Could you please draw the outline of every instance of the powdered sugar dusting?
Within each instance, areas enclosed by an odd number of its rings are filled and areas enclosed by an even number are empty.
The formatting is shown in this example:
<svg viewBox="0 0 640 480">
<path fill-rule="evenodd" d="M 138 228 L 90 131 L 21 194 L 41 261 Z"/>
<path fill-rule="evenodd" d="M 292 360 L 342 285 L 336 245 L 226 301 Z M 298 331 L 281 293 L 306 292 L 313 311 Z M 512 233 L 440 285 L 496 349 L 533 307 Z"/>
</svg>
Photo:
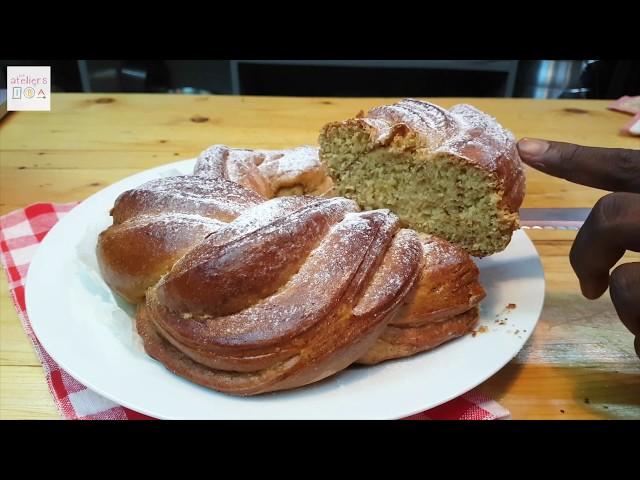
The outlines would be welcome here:
<svg viewBox="0 0 640 480">
<path fill-rule="evenodd" d="M 264 201 L 264 197 L 235 183 L 222 179 L 206 179 L 190 175 L 158 179 L 148 182 L 137 188 L 123 193 L 116 201 L 114 209 L 114 221 L 121 222 L 134 215 L 169 212 L 200 215 L 227 220 L 234 218 L 248 208 Z"/>
<path fill-rule="evenodd" d="M 446 110 L 436 105 L 411 99 L 406 99 L 395 104 L 378 107 L 371 110 L 368 116 L 374 118 L 386 120 L 392 125 L 402 123 L 407 125 L 420 133 L 424 142 L 432 148 L 442 144 L 448 138 L 454 135 L 457 126 L 455 118 Z"/>
<path fill-rule="evenodd" d="M 468 104 L 458 104 L 447 110 L 436 105 L 413 99 L 405 99 L 397 103 L 375 108 L 370 111 L 367 117 L 362 120 L 379 129 L 377 141 L 382 144 L 386 142 L 393 126 L 403 123 L 414 130 L 423 144 L 435 153 L 440 152 L 461 156 L 481 163 L 494 172 L 499 168 L 498 162 L 505 161 L 505 157 L 518 168 L 521 164 L 519 158 L 514 152 L 514 138 L 512 133 L 501 126 L 495 118 Z M 383 128 L 382 123 L 387 123 Z"/>
<path fill-rule="evenodd" d="M 298 210 L 303 207 L 318 201 L 309 197 L 279 197 L 267 201 L 249 209 L 228 225 L 228 230 L 233 231 L 235 235 L 239 235 L 246 234 Z"/>
<path fill-rule="evenodd" d="M 213 178 L 226 178 L 225 166 L 228 147 L 221 145 L 213 145 L 202 152 L 199 157 L 194 168 L 194 175 L 203 176 Z"/>
<path fill-rule="evenodd" d="M 285 226 L 294 227 L 298 224 L 306 221 L 313 211 L 307 210 L 304 215 L 295 215 L 295 213 L 306 207 L 314 206 L 314 211 L 321 212 L 325 218 L 341 218 L 344 213 L 358 211 L 358 206 L 354 201 L 342 198 L 328 199 L 321 199 L 313 197 L 294 196 L 275 198 L 254 207 L 248 210 L 208 239 L 208 243 L 220 245 L 244 235 L 252 235 L 252 242 L 260 243 L 267 233 L 271 234 L 273 230 L 262 228 L 284 218 L 288 218 L 286 223 L 280 222 L 273 228 L 282 230 Z"/>
<path fill-rule="evenodd" d="M 433 265 L 437 263 L 442 264 L 451 264 L 462 260 L 462 257 L 467 255 L 465 252 L 443 239 L 430 235 L 423 234 L 421 236 L 424 259 L 427 264 Z"/>
<path fill-rule="evenodd" d="M 482 152 L 482 156 L 488 163 L 495 162 L 500 158 L 509 153 L 509 149 L 513 148 L 514 140 L 513 134 L 501 126 L 496 119 L 468 104 L 459 104 L 452 107 L 450 111 L 458 123 L 458 135 L 449 139 L 440 147 L 440 151 L 469 156 L 469 152 Z"/>
<path fill-rule="evenodd" d="M 192 176 L 177 176 L 150 182 L 138 188 L 137 191 L 146 191 L 158 196 L 165 196 L 191 202 L 195 204 L 216 203 L 223 203 L 231 204 L 232 208 L 237 206 L 246 207 L 247 204 L 255 204 L 261 198 L 234 183 L 220 179 L 216 181 L 208 181 Z"/>
<path fill-rule="evenodd" d="M 385 310 L 394 305 L 396 300 L 411 286 L 417 277 L 419 268 L 422 263 L 423 255 L 422 249 L 418 235 L 413 230 L 403 229 L 396 234 L 391 245 L 387 251 L 380 267 L 377 271 L 359 303 L 354 309 L 354 315 L 362 316 L 378 310 Z"/>
<path fill-rule="evenodd" d="M 317 147 L 303 146 L 289 150 L 273 151 L 260 151 L 265 155 L 265 160 L 258 167 L 262 174 L 269 178 L 290 177 L 299 175 L 312 170 L 322 169 L 322 165 L 319 159 L 319 150 Z"/>
<path fill-rule="evenodd" d="M 360 213 L 348 213 L 341 222 L 333 226 L 317 248 L 311 253 L 301 268 L 283 288 L 263 301 L 236 314 L 208 321 L 210 340 L 218 344 L 230 345 L 238 343 L 270 343 L 288 335 L 298 334 L 330 315 L 334 312 L 340 299 L 344 298 L 375 234 L 370 221 Z"/>
<path fill-rule="evenodd" d="M 157 215 L 141 215 L 130 219 L 120 224 L 112 226 L 112 234 L 127 235 L 130 231 L 134 236 L 143 231 L 147 240 L 155 240 L 155 245 L 175 246 L 179 244 L 180 248 L 202 241 L 207 234 L 223 229 L 227 224 L 217 220 L 198 215 L 175 213 L 164 213 Z M 124 237 L 118 237 L 124 241 Z"/>
<path fill-rule="evenodd" d="M 263 220 L 253 215 L 257 221 L 242 221 L 213 233 L 178 261 L 167 276 L 157 286 L 159 302 L 172 310 L 193 312 L 198 314 L 223 315 L 246 308 L 262 298 L 272 294 L 288 281 L 292 273 L 304 263 L 312 249 L 322 240 L 332 225 L 340 221 L 352 206 L 354 202 L 339 198 L 335 199 L 319 199 L 289 214 L 270 220 Z"/>
<path fill-rule="evenodd" d="M 196 225 L 200 224 L 208 226 L 213 229 L 217 228 L 221 228 L 227 225 L 227 223 L 200 215 L 194 214 L 188 214 L 171 212 L 152 215 L 139 215 L 119 225 L 119 229 L 123 230 L 142 225 L 159 224 L 164 226 L 164 231 L 174 230 L 179 231 L 183 225 Z"/>
<path fill-rule="evenodd" d="M 224 178 L 254 190 L 269 198 L 275 196 L 281 188 L 303 185 L 305 191 L 312 191 L 326 180 L 327 176 L 326 170 L 319 158 L 319 147 L 307 146 L 302 146 L 286 150 L 253 150 L 229 148 L 223 145 L 214 145 L 203 152 L 199 157 L 194 170 L 194 174 L 211 178 Z"/>
</svg>

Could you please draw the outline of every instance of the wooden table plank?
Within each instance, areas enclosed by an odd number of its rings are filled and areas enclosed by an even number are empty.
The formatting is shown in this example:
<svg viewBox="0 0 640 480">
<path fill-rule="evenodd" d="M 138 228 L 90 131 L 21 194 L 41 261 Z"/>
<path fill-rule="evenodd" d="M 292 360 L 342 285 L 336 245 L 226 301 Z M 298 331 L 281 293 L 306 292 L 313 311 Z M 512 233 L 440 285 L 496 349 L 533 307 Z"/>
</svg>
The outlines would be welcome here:
<svg viewBox="0 0 640 480">
<path fill-rule="evenodd" d="M 204 147 L 217 142 L 248 147 L 277 148 L 316 142 L 319 130 L 326 122 L 351 116 L 359 111 L 397 99 L 344 99 L 260 97 L 153 95 L 110 95 L 56 94 L 52 100 L 52 112 L 13 112 L 3 120 L 3 150 L 66 149 L 69 145 L 74 150 L 168 151 L 197 153 Z M 468 102 L 495 116 L 518 137 L 529 136 L 601 146 L 637 148 L 637 138 L 618 136 L 618 130 L 629 118 L 623 114 L 606 110 L 607 101 L 564 100 L 433 98 L 434 102 L 446 107 L 459 103 Z M 111 103 L 103 103 L 105 98 L 113 99 Z"/>
<path fill-rule="evenodd" d="M 49 392 L 42 367 L 3 365 L 0 369 L 0 419 L 23 419 L 56 420 L 61 418 Z"/>
<path fill-rule="evenodd" d="M 394 99 L 240 97 L 217 96 L 197 97 L 166 95 L 56 94 L 52 99 L 52 112 L 15 112 L 0 120 L 0 214 L 40 201 L 70 202 L 82 199 L 116 181 L 136 172 L 181 159 L 191 158 L 213 143 L 252 148 L 279 148 L 316 142 L 319 128 L 328 121 L 344 118 Z M 633 350 L 633 339 L 619 321 L 607 295 L 593 302 L 581 297 L 578 284 L 569 264 L 568 255 L 575 232 L 529 230 L 544 265 L 547 287 L 545 304 L 537 330 L 514 360 L 480 387 L 510 409 L 514 418 L 640 418 L 640 363 Z M 504 99 L 430 99 L 446 107 L 466 101 L 495 116 L 518 137 L 526 136 L 608 147 L 640 148 L 639 139 L 620 136 L 618 130 L 629 117 L 605 109 L 607 101 Z M 36 358 L 9 299 L 7 283 L 3 275 L 0 288 L 0 418 L 59 418 Z M 605 192 L 554 179 L 527 168 L 526 207 L 591 207 Z M 621 262 L 640 261 L 640 254 L 627 254 Z"/>
</svg>

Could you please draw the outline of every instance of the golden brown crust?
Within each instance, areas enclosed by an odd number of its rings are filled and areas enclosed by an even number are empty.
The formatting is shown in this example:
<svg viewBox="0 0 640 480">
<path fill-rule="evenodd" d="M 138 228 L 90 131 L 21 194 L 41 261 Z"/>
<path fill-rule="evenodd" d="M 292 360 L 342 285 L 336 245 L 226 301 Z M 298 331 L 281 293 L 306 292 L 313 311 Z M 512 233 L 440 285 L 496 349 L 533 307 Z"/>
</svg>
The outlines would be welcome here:
<svg viewBox="0 0 640 480">
<path fill-rule="evenodd" d="M 393 344 L 394 358 L 404 353 L 412 354 L 437 340 L 447 341 L 435 323 L 448 324 L 447 335 L 460 326 L 459 313 L 473 308 L 484 294 L 477 281 L 478 272 L 468 254 L 437 238 L 420 238 L 416 232 L 402 228 L 397 217 L 387 210 L 361 212 L 351 199 L 298 196 L 266 199 L 278 195 L 271 186 L 259 193 L 227 179 L 218 163 L 199 163 L 199 175 L 176 177 L 154 181 L 120 195 L 113 209 L 114 225 L 100 235 L 97 250 L 104 278 L 112 288 L 138 305 L 136 324 L 148 354 L 162 362 L 170 370 L 201 385 L 241 396 L 299 387 L 322 379 L 365 357 L 375 343 Z M 305 192 L 323 185 L 323 179 L 303 175 L 299 179 Z M 406 336 L 416 328 L 414 343 Z M 258 180 L 248 175 L 247 187 Z M 397 342 L 399 327 L 406 334 Z"/>
<path fill-rule="evenodd" d="M 198 215 L 227 222 L 234 219 L 245 210 L 264 201 L 265 197 L 256 192 L 224 179 L 202 178 L 191 175 L 185 175 L 158 179 L 147 182 L 139 187 L 126 191 L 117 198 L 111 213 L 115 224 L 121 223 L 135 216 L 174 213 Z"/>
<path fill-rule="evenodd" d="M 417 326 L 429 322 L 435 322 L 447 319 L 465 312 L 478 304 L 486 295 L 484 290 L 478 281 L 479 271 L 476 265 L 471 258 L 465 251 L 438 237 L 423 234 L 424 266 L 420 280 L 410 294 L 406 298 L 389 325 L 402 326 Z"/>
<path fill-rule="evenodd" d="M 113 225 L 99 235 L 97 247 L 97 258 L 101 272 L 108 285 L 130 302 L 139 303 L 144 301 L 146 289 L 157 283 L 162 275 L 166 273 L 178 259 L 209 234 L 221 228 L 225 223 L 197 215 L 168 214 L 134 216 L 122 223 Z"/>
<path fill-rule="evenodd" d="M 229 315 L 244 309 L 276 292 L 302 267 L 311 251 L 316 248 L 332 227 L 343 220 L 346 213 L 354 209 L 353 202 L 341 198 L 326 200 L 316 200 L 287 215 L 283 215 L 245 235 L 223 239 L 224 230 L 218 235 L 211 235 L 195 246 L 173 266 L 170 273 L 156 287 L 157 298 L 171 309 L 187 311 L 195 315 L 207 314 L 213 316 Z M 282 249 L 286 244 L 286 255 Z"/>
<path fill-rule="evenodd" d="M 339 341 L 342 345 L 331 344 L 334 348 L 331 355 L 327 355 L 323 350 L 328 344 L 317 343 L 316 360 L 312 363 L 301 366 L 302 354 L 294 354 L 289 357 L 279 358 L 277 362 L 270 362 L 268 367 L 248 372 L 226 369 L 222 370 L 209 367 L 199 361 L 195 361 L 170 344 L 166 339 L 159 335 L 151 321 L 145 307 L 141 305 L 136 316 L 137 330 L 143 340 L 145 349 L 148 354 L 162 363 L 169 370 L 200 385 L 234 395 L 245 396 L 300 387 L 321 380 L 346 368 L 369 349 L 379 336 L 385 325 L 381 323 L 362 335 L 348 343 Z"/>
<path fill-rule="evenodd" d="M 401 358 L 432 349 L 444 343 L 469 333 L 477 322 L 479 317 L 478 307 L 475 307 L 465 312 L 439 322 L 431 322 L 418 326 L 388 326 L 373 346 L 355 363 L 370 365 L 397 358 Z"/>
<path fill-rule="evenodd" d="M 257 193 L 226 180 L 201 178 L 190 175 L 184 175 L 153 180 L 121 194 L 116 200 L 112 211 L 113 225 L 100 234 L 96 249 L 97 258 L 103 277 L 109 286 L 129 301 L 136 303 L 143 300 L 145 290 L 159 280 L 160 276 L 167 272 L 180 257 L 209 234 L 250 208 L 264 202 L 265 198 Z"/>
<path fill-rule="evenodd" d="M 278 308 L 264 308 L 259 304 L 253 307 L 261 314 L 247 316 L 247 309 L 232 316 L 202 319 L 186 318 L 159 305 L 151 290 L 146 306 L 139 310 L 137 321 L 147 352 L 175 371 L 203 385 L 233 394 L 248 395 L 301 386 L 319 380 L 347 367 L 363 354 L 380 335 L 395 308 L 415 282 L 421 267 L 421 247 L 417 235 L 408 229 L 396 233 L 393 222 L 378 227 L 376 236 L 369 241 L 345 242 L 360 253 L 340 248 L 343 232 L 336 232 L 335 238 L 328 238 L 327 252 L 334 249 L 344 260 L 341 265 L 353 269 L 335 278 L 309 273 L 296 284 L 282 291 L 274 302 Z M 393 285 L 380 293 L 381 280 L 388 280 Z M 376 212 L 366 212 L 361 215 L 375 220 Z M 239 328 L 229 335 L 228 328 Z M 321 262 L 317 267 L 327 267 Z M 337 256 L 329 261 L 334 264 Z"/>
</svg>

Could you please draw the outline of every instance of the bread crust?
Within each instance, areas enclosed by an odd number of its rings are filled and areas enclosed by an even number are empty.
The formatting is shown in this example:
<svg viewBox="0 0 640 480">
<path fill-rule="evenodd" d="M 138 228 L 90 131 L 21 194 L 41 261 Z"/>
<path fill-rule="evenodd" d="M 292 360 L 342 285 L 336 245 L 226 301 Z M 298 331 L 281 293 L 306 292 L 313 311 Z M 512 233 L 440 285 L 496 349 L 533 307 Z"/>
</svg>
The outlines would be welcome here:
<svg viewBox="0 0 640 480">
<path fill-rule="evenodd" d="M 251 395 L 298 387 L 321 380 L 359 361 L 365 363 L 412 354 L 463 333 L 460 318 L 475 307 L 485 294 L 478 282 L 478 271 L 468 253 L 436 237 L 422 237 L 407 228 L 389 210 L 360 211 L 355 202 L 346 199 L 305 196 L 277 197 L 267 175 L 262 183 L 253 174 L 231 181 L 228 165 L 215 162 L 235 155 L 211 156 L 211 149 L 204 152 L 193 175 L 156 180 L 120 195 L 113 208 L 114 224 L 101 234 L 96 249 L 105 281 L 117 292 L 137 304 L 136 325 L 147 352 L 173 372 L 199 384 L 234 395 Z M 299 183 L 311 192 L 327 180 L 305 171 L 298 178 L 280 170 L 281 175 Z M 258 165 L 265 151 L 255 154 L 242 150 L 243 165 Z M 233 150 L 215 146 L 216 153 Z"/>
</svg>

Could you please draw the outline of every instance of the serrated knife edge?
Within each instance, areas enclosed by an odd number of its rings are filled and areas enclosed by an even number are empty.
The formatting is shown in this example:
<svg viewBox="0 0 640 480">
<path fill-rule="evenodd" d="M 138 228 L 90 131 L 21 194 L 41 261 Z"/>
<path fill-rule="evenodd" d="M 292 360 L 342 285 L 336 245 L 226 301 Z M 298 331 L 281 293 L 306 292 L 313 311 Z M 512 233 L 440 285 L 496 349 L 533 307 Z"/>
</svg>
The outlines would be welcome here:
<svg viewBox="0 0 640 480">
<path fill-rule="evenodd" d="M 521 228 L 526 229 L 567 230 L 579 230 L 588 216 L 591 210 L 590 208 L 521 208 L 519 212 Z"/>
</svg>

